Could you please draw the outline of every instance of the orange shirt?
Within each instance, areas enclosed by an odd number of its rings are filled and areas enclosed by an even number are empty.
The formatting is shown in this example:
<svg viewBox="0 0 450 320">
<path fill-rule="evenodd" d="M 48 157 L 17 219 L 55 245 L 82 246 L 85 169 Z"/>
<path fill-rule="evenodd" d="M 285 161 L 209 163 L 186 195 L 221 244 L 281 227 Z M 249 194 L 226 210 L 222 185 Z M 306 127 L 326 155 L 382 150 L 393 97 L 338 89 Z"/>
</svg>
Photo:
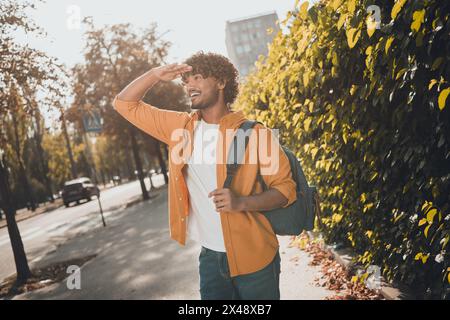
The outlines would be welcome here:
<svg viewBox="0 0 450 320">
<path fill-rule="evenodd" d="M 189 195 L 183 172 L 188 158 L 193 148 L 193 134 L 196 124 L 200 119 L 202 114 L 198 111 L 189 112 L 180 112 L 160 109 L 140 101 L 136 102 L 123 101 L 116 97 L 113 103 L 115 110 L 131 123 L 146 133 L 167 144 L 169 151 L 169 189 L 168 198 L 170 237 L 184 246 L 186 241 L 186 218 L 189 213 Z M 273 259 L 279 246 L 278 241 L 267 218 L 261 212 L 238 211 L 234 212 L 220 212 L 221 223 L 231 277 L 259 271 L 270 263 Z M 279 190 L 288 200 L 286 207 L 296 200 L 295 182 L 292 178 L 289 161 L 281 147 L 277 144 L 275 149 L 278 154 L 278 170 L 264 174 L 261 170 L 263 179 L 267 186 Z M 242 111 L 234 111 L 222 117 L 219 123 L 219 131 L 223 139 L 219 137 L 217 145 L 217 164 L 216 171 L 218 188 L 222 188 L 226 177 L 226 161 L 231 140 L 226 138 L 226 129 L 236 129 L 246 119 Z M 262 168 L 261 162 L 251 163 L 247 161 L 241 165 L 234 178 L 231 187 L 232 191 L 237 195 L 244 196 L 255 194 L 262 192 L 262 188 L 257 181 L 258 169 Z M 266 129 L 258 123 L 252 133 L 258 140 L 261 136 L 260 131 Z M 185 135 L 179 139 L 174 139 L 172 135 L 174 131 L 180 132 L 183 128 Z M 246 148 L 245 159 L 250 159 L 250 148 Z M 268 144 L 270 145 L 271 130 L 267 130 Z M 180 148 L 180 141 L 191 148 Z"/>
</svg>

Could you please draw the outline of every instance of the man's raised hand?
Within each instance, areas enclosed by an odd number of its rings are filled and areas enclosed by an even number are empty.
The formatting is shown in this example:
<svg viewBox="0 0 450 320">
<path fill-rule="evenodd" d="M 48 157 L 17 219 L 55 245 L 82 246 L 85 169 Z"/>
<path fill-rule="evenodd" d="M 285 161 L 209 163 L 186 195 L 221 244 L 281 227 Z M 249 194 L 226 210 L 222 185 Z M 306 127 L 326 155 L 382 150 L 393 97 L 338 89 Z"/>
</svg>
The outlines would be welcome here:
<svg viewBox="0 0 450 320">
<path fill-rule="evenodd" d="M 182 64 L 174 63 L 173 64 L 162 66 L 152 69 L 152 71 L 156 76 L 159 80 L 167 82 L 175 79 L 182 75 L 183 73 L 187 72 L 192 71 L 192 67 L 186 64 Z"/>
</svg>

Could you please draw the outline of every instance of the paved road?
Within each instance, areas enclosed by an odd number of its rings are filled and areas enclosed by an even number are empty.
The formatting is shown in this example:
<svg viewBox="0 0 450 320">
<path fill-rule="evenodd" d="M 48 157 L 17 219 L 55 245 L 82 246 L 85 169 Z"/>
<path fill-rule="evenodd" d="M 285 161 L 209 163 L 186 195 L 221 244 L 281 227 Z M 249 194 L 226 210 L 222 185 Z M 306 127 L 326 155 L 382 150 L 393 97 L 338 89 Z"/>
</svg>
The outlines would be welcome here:
<svg viewBox="0 0 450 320">
<path fill-rule="evenodd" d="M 143 202 L 126 209 L 116 211 L 109 219 L 108 228 L 99 227 L 67 240 L 54 251 L 47 254 L 36 264 L 42 266 L 58 261 L 84 257 L 94 254 L 98 255 L 81 267 L 81 289 L 69 290 L 65 281 L 40 290 L 20 295 L 16 299 L 174 299 L 179 300 L 200 298 L 199 291 L 198 260 L 200 249 L 198 244 L 188 241 L 184 247 L 170 239 L 168 227 L 167 200 L 167 190 L 163 189 L 157 197 L 148 202 Z M 281 267 L 280 289 L 282 299 L 322 299 L 332 293 L 321 287 L 313 286 L 314 278 L 319 275 L 319 268 L 307 265 L 311 258 L 304 252 L 296 248 L 289 248 L 289 237 L 280 237 Z"/>
<path fill-rule="evenodd" d="M 72 205 L 68 208 L 62 207 L 56 210 L 36 216 L 26 220 L 19 222 L 18 226 L 21 233 L 28 259 L 30 262 L 38 260 L 48 252 L 56 250 L 57 245 L 74 235 L 80 233 L 87 231 L 102 224 L 97 199 L 91 201 L 82 203 L 78 205 Z M 139 181 L 134 181 L 102 191 L 100 198 L 107 223 L 109 218 L 116 208 L 120 208 L 128 199 L 138 196 L 141 192 Z M 7 228 L 2 228 L 0 231 L 0 281 L 11 274 L 15 273 L 15 266 Z M 162 185 L 164 181 L 162 175 L 153 177 L 153 181 L 156 186 Z M 146 181 L 147 187 L 149 190 L 150 184 L 147 178 Z"/>
</svg>

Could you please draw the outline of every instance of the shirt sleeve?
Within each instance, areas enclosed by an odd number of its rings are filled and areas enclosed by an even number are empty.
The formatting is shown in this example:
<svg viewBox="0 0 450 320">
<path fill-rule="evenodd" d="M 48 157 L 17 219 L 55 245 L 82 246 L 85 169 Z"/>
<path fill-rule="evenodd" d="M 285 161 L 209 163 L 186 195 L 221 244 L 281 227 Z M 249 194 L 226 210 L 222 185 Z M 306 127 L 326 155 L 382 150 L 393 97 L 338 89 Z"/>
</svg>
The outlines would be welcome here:
<svg viewBox="0 0 450 320">
<path fill-rule="evenodd" d="M 260 173 L 267 187 L 277 189 L 289 201 L 282 207 L 286 207 L 293 203 L 296 199 L 296 184 L 292 177 L 292 173 L 288 157 L 287 156 L 279 143 L 277 137 L 273 134 L 272 130 L 264 127 L 264 126 L 258 124 L 254 127 L 258 130 L 258 149 L 259 167 Z"/>
<path fill-rule="evenodd" d="M 183 128 L 189 117 L 189 113 L 162 109 L 155 107 L 142 101 L 127 101 L 121 100 L 116 96 L 113 102 L 113 107 L 118 113 L 132 124 L 146 133 L 167 144 L 170 144 L 172 132 L 177 129 Z"/>
</svg>

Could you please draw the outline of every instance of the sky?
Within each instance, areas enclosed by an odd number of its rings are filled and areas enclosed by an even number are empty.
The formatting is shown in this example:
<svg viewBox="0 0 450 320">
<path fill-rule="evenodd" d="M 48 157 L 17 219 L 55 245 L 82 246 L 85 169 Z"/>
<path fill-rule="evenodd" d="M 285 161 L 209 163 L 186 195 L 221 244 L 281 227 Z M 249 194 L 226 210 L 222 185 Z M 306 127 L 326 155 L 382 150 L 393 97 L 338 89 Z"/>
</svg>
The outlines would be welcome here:
<svg viewBox="0 0 450 320">
<path fill-rule="evenodd" d="M 164 34 L 162 38 L 172 42 L 172 47 L 169 53 L 168 62 L 180 62 L 192 54 L 200 50 L 217 52 L 227 56 L 225 41 L 225 24 L 227 20 L 235 19 L 257 14 L 276 11 L 280 20 L 284 19 L 288 11 L 293 9 L 295 0 L 192 0 L 188 1 L 176 0 L 128 0 L 124 1 L 112 0 L 48 0 L 44 3 L 37 2 L 37 10 L 30 11 L 32 17 L 48 34 L 47 38 L 26 37 L 22 35 L 18 38 L 34 47 L 58 58 L 69 67 L 82 61 L 83 38 L 84 26 L 77 23 L 79 17 L 92 16 L 96 26 L 109 25 L 119 23 L 130 23 L 137 28 L 148 26 L 151 22 L 156 22 L 158 26 L 158 34 Z"/>
<path fill-rule="evenodd" d="M 188 1 L 176 0 L 127 0 L 123 1 L 113 0 L 46 0 L 45 2 L 35 1 L 37 9 L 28 11 L 38 26 L 48 33 L 46 37 L 40 37 L 18 33 L 15 40 L 27 44 L 56 58 L 70 68 L 77 63 L 83 62 L 83 49 L 84 45 L 83 36 L 86 27 L 79 23 L 85 16 L 92 16 L 96 27 L 121 23 L 131 23 L 136 29 L 147 27 L 153 22 L 157 23 L 157 33 L 161 35 L 163 39 L 172 43 L 167 59 L 167 63 L 180 62 L 199 50 L 216 52 L 227 56 L 225 41 L 225 25 L 227 20 L 232 20 L 263 13 L 276 12 L 280 21 L 284 20 L 288 11 L 292 10 L 295 4 L 295 0 L 192 0 Z M 47 124 L 55 124 L 58 115 L 43 110 Z"/>
</svg>

